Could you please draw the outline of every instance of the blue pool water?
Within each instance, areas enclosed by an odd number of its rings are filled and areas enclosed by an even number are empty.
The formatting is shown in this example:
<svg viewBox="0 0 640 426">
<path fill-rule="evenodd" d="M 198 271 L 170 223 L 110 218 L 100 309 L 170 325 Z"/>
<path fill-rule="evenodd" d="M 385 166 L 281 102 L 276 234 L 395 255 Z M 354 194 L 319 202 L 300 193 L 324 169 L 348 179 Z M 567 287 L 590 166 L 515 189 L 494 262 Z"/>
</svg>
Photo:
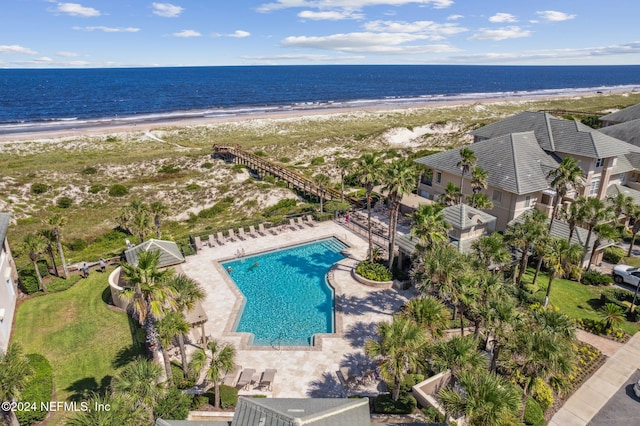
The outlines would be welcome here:
<svg viewBox="0 0 640 426">
<path fill-rule="evenodd" d="M 326 281 L 326 275 L 331 266 L 344 257 L 340 252 L 347 247 L 334 237 L 315 242 L 296 246 L 286 249 L 268 252 L 222 263 L 224 270 L 232 269 L 229 275 L 246 298 L 246 304 L 235 331 L 252 333 L 254 336 L 252 344 L 262 346 L 308 346 L 312 344 L 312 336 L 317 333 L 333 333 L 334 303 L 333 291 Z"/>
</svg>

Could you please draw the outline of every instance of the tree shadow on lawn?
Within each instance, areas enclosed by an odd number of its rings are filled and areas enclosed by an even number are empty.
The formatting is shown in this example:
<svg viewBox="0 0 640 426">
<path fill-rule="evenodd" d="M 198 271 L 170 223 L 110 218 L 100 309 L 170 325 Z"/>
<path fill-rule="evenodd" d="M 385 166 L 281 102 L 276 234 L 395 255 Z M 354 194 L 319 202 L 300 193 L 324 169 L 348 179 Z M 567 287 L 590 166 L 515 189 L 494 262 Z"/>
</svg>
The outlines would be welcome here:
<svg viewBox="0 0 640 426">
<path fill-rule="evenodd" d="M 109 389 L 112 377 L 111 375 L 106 375 L 101 380 L 99 385 L 94 377 L 87 377 L 76 381 L 66 388 L 65 390 L 72 393 L 71 394 L 68 399 L 71 401 L 79 402 L 88 400 L 93 394 L 105 395 Z"/>
<path fill-rule="evenodd" d="M 330 372 L 324 372 L 319 380 L 312 381 L 307 391 L 307 395 L 312 398 L 343 398 L 347 396 L 347 393 L 345 387 L 338 379 L 337 374 Z"/>
<path fill-rule="evenodd" d="M 352 326 L 344 333 L 344 338 L 347 339 L 352 347 L 357 348 L 363 347 L 366 341 L 370 338 L 375 338 L 377 333 L 377 322 L 366 322 L 358 321 Z"/>
</svg>

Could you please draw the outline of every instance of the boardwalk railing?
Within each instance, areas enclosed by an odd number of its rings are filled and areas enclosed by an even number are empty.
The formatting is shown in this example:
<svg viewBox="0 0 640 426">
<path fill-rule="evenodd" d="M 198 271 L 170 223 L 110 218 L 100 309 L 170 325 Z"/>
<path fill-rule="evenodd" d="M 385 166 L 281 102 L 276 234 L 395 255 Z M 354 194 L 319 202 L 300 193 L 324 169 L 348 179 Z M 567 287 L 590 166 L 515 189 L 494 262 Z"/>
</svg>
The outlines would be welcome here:
<svg viewBox="0 0 640 426">
<path fill-rule="evenodd" d="M 261 171 L 284 181 L 289 186 L 310 194 L 320 197 L 321 195 L 326 201 L 339 200 L 342 198 L 341 192 L 333 188 L 328 187 L 324 188 L 319 187 L 310 179 L 303 175 L 246 151 L 237 146 L 217 144 L 213 146 L 213 155 L 238 164 L 243 164 L 254 170 Z M 359 205 L 361 200 L 356 197 L 345 196 L 345 200 L 353 205 Z"/>
</svg>

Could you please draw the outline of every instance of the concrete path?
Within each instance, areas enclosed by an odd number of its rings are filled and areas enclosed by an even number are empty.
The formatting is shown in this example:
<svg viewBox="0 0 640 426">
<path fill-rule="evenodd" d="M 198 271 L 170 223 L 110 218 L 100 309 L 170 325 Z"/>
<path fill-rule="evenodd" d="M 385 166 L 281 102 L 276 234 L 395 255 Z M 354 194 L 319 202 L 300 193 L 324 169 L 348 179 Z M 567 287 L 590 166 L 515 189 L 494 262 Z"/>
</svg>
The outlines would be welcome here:
<svg viewBox="0 0 640 426">
<path fill-rule="evenodd" d="M 588 424 L 589 422 L 640 367 L 640 333 L 636 333 L 628 342 L 615 352 L 599 370 L 576 391 L 553 417 L 549 423 L 550 426 L 580 426 Z"/>
<path fill-rule="evenodd" d="M 608 357 L 612 357 L 618 350 L 624 346 L 624 344 L 607 338 L 596 335 L 580 329 L 576 330 L 576 338 L 581 341 L 589 344 L 599 349 L 602 353 Z"/>
</svg>

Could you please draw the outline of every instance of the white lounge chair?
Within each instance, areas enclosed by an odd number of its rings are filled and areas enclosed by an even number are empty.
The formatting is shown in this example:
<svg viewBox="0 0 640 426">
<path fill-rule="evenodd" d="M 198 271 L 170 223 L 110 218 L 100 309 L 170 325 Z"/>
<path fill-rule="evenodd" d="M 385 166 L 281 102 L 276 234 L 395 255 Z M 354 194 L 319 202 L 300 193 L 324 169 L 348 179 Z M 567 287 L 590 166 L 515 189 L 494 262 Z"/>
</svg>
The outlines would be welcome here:
<svg viewBox="0 0 640 426">
<path fill-rule="evenodd" d="M 209 242 L 209 246 L 211 247 L 215 247 L 217 245 L 215 239 L 214 235 L 212 234 L 210 234 L 208 238 Z"/>
<path fill-rule="evenodd" d="M 223 380 L 223 384 L 231 387 L 235 387 L 238 382 L 239 379 L 242 371 L 242 366 L 238 365 L 236 365 L 236 367 L 231 371 L 227 371 L 225 375 Z"/>
<path fill-rule="evenodd" d="M 238 231 L 238 235 L 239 239 L 244 240 L 247 238 L 244 231 L 244 228 L 240 227 Z"/>
<path fill-rule="evenodd" d="M 311 227 L 315 226 L 315 222 L 316 222 L 312 215 L 308 214 L 310 215 L 307 215 L 307 222 Z"/>
<path fill-rule="evenodd" d="M 253 377 L 255 373 L 255 369 L 243 369 L 237 382 L 236 386 L 237 388 L 241 388 L 248 389 L 248 388 L 252 381 Z"/>
<path fill-rule="evenodd" d="M 291 228 L 291 229 L 295 230 L 299 228 L 297 227 L 293 218 L 290 218 L 289 220 L 289 224 Z"/>
<path fill-rule="evenodd" d="M 248 235 L 254 238 L 257 237 L 257 234 L 254 226 L 252 225 L 250 225 Z"/>
<path fill-rule="evenodd" d="M 228 230 L 228 237 L 230 241 L 235 241 L 236 239 L 235 233 L 233 228 Z"/>
<path fill-rule="evenodd" d="M 305 225 L 304 227 L 303 219 L 302 217 L 298 217 L 297 219 L 297 223 L 300 228 L 300 229 L 304 229 Z"/>
<path fill-rule="evenodd" d="M 272 384 L 274 380 L 277 370 L 275 369 L 267 369 L 263 372 L 259 385 L 260 388 L 265 388 L 270 391 L 272 390 Z"/>
<path fill-rule="evenodd" d="M 258 231 L 261 235 L 266 236 L 267 233 L 264 227 L 264 223 L 263 225 L 262 223 L 258 225 Z"/>
<path fill-rule="evenodd" d="M 224 237 L 222 232 L 217 232 L 217 239 L 219 244 L 221 245 L 225 244 L 226 240 Z"/>
<path fill-rule="evenodd" d="M 195 244 L 197 252 L 198 251 L 202 250 L 202 243 L 200 237 L 196 236 L 194 239 Z"/>
</svg>

